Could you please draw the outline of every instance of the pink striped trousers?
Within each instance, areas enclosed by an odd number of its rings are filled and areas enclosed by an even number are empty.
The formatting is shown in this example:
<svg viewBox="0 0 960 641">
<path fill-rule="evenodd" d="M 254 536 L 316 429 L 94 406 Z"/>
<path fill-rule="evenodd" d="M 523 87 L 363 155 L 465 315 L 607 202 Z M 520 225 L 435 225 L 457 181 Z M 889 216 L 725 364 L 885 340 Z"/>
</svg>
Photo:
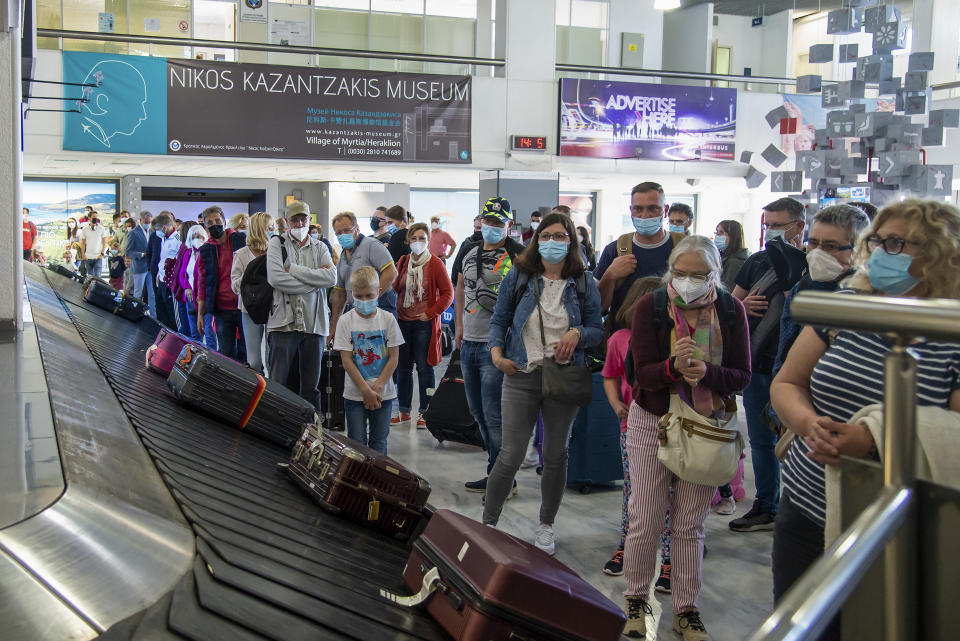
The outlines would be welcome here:
<svg viewBox="0 0 960 641">
<path fill-rule="evenodd" d="M 629 524 L 624 553 L 625 596 L 639 596 L 646 601 L 655 575 L 660 536 L 668 506 L 670 511 L 672 538 L 671 549 L 673 612 L 678 613 L 695 606 L 701 583 L 704 525 L 716 487 L 687 482 L 676 477 L 657 458 L 657 424 L 660 419 L 632 402 L 629 409 L 626 439 L 632 488 L 628 506 Z M 672 485 L 674 491 L 671 498 L 669 490 Z"/>
</svg>

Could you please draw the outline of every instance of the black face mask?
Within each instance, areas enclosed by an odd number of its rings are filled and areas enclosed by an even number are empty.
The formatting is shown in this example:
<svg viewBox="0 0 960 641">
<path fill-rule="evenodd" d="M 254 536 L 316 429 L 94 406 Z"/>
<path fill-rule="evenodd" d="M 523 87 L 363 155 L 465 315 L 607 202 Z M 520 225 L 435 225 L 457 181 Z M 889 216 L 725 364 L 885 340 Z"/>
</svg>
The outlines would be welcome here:
<svg viewBox="0 0 960 641">
<path fill-rule="evenodd" d="M 222 237 L 224 233 L 224 225 L 212 225 L 206 229 L 213 239 L 218 239 Z"/>
<path fill-rule="evenodd" d="M 381 220 L 377 218 L 372 218 L 370 222 L 370 225 L 373 232 L 378 232 L 381 224 Z"/>
</svg>

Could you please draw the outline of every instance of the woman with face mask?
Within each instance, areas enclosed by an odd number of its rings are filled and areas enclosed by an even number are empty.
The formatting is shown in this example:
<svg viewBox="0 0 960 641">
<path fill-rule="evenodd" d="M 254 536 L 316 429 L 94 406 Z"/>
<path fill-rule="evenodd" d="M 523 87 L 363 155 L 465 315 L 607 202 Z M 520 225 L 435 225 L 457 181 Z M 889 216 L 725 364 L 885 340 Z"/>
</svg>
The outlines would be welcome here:
<svg viewBox="0 0 960 641">
<path fill-rule="evenodd" d="M 197 263 L 199 259 L 199 249 L 209 238 L 207 231 L 202 225 L 190 222 L 183 225 L 190 225 L 184 236 L 183 253 L 180 257 L 180 267 L 178 271 L 178 302 L 182 303 L 181 312 L 188 320 L 187 328 L 189 337 L 198 343 L 201 339 L 198 327 L 198 319 L 195 292 L 197 287 L 203 287 L 202 282 L 197 272 Z M 212 349 L 216 349 L 216 339 L 215 334 L 210 327 L 205 329 L 203 338 L 206 346 Z"/>
<path fill-rule="evenodd" d="M 684 641 L 705 641 L 709 638 L 696 606 L 700 587 L 705 522 L 716 487 L 679 478 L 658 460 L 658 424 L 670 407 L 672 395 L 702 417 L 720 420 L 728 417 L 729 407 L 735 407 L 735 394 L 743 390 L 750 380 L 750 350 L 748 325 L 744 305 L 720 287 L 721 263 L 719 252 L 710 238 L 690 235 L 679 242 L 670 255 L 663 289 L 640 298 L 635 307 L 630 346 L 634 369 L 633 398 L 629 408 L 625 440 L 632 487 L 629 502 L 629 522 L 624 553 L 625 592 L 627 619 L 624 634 L 629 637 L 645 637 L 647 614 L 653 613 L 648 603 L 651 582 L 654 578 L 665 514 L 669 508 L 672 534 L 671 546 L 673 615 L 673 629 L 681 634 Z"/>
<path fill-rule="evenodd" d="M 890 341 L 880 334 L 844 330 L 833 331 L 804 327 L 771 387 L 771 402 L 785 426 L 795 435 L 784 460 L 783 487 L 774 531 L 773 578 L 775 600 L 780 600 L 808 567 L 823 553 L 825 516 L 827 509 L 824 465 L 839 465 L 841 456 L 878 460 L 882 446 L 874 442 L 868 427 L 850 420 L 861 408 L 884 401 L 884 359 L 890 349 Z M 857 242 L 853 263 L 857 270 L 843 285 L 861 294 L 924 299 L 960 299 L 960 213 L 956 208 L 937 201 L 908 200 L 885 206 Z M 920 364 L 916 403 L 960 412 L 960 345 L 919 339 L 909 347 Z M 839 626 L 835 620 L 821 639 L 840 639 Z"/>
<path fill-rule="evenodd" d="M 235 252 L 231 272 L 231 288 L 238 296 L 238 302 L 241 313 L 241 324 L 247 349 L 247 364 L 256 371 L 263 374 L 264 368 L 263 352 L 265 348 L 265 325 L 256 323 L 251 319 L 244 306 L 240 291 L 242 280 L 247 267 L 253 259 L 266 254 L 268 240 L 278 233 L 276 224 L 272 216 L 264 212 L 257 212 L 249 218 L 247 226 L 246 246 Z"/>
<path fill-rule="evenodd" d="M 78 242 L 79 226 L 76 219 L 71 217 L 66 220 L 66 244 L 69 245 L 74 242 Z"/>
<path fill-rule="evenodd" d="M 416 425 L 418 429 L 426 427 L 423 415 L 429 403 L 428 389 L 436 387 L 433 368 L 441 362 L 441 315 L 453 302 L 453 287 L 443 262 L 428 250 L 430 233 L 426 223 L 415 223 L 406 230 L 406 239 L 410 253 L 397 260 L 397 276 L 392 285 L 397 294 L 397 315 L 404 342 L 399 348 L 398 376 L 398 415 L 390 419 L 392 424 L 410 421 L 413 391 L 413 371 L 416 366 L 419 389 L 419 414 Z"/>
<path fill-rule="evenodd" d="M 492 362 L 504 375 L 502 386 L 502 437 L 501 448 L 488 478 L 483 523 L 495 526 L 525 455 L 538 415 L 543 415 L 543 466 L 539 523 L 534 534 L 534 545 L 550 555 L 555 553 L 554 525 L 566 483 L 567 439 L 579 408 L 574 402 L 543 397 L 543 365 L 550 359 L 559 365 L 585 366 L 584 349 L 601 343 L 603 333 L 600 309 L 600 294 L 592 274 L 585 269 L 574 224 L 565 214 L 551 213 L 544 218 L 502 282 L 490 323 L 489 348 Z"/>
<path fill-rule="evenodd" d="M 735 281 L 740 269 L 750 254 L 749 250 L 745 247 L 743 229 L 741 223 L 735 220 L 723 220 L 717 226 L 714 236 L 714 242 L 720 252 L 722 268 L 722 283 L 727 290 L 731 292 L 735 289 Z"/>
</svg>

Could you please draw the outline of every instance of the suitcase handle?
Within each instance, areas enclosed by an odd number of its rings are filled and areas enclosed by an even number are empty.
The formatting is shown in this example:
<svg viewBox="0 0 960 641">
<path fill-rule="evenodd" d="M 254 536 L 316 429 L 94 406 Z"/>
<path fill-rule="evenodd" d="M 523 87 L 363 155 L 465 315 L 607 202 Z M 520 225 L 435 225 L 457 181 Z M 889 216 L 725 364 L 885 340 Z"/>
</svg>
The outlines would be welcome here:
<svg viewBox="0 0 960 641">
<path fill-rule="evenodd" d="M 146 366 L 149 367 L 151 360 L 152 355 L 158 348 L 156 344 L 152 344 L 146 351 Z"/>
<path fill-rule="evenodd" d="M 413 607 L 419 605 L 424 602 L 436 591 L 444 593 L 448 592 L 449 588 L 441 582 L 438 569 L 434 567 L 424 574 L 421 590 L 416 594 L 408 596 L 402 596 L 383 589 L 379 590 L 380 596 L 398 605 L 405 607 Z"/>
</svg>

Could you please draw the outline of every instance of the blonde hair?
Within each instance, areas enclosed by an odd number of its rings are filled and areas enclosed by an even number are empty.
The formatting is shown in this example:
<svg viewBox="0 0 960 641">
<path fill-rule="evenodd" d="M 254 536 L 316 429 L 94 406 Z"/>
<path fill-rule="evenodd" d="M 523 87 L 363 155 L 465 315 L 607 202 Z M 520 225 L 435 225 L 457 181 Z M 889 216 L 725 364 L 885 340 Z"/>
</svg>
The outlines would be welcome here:
<svg viewBox="0 0 960 641">
<path fill-rule="evenodd" d="M 238 213 L 231 217 L 227 223 L 227 227 L 235 231 L 239 229 L 242 223 L 245 221 L 247 222 L 249 228 L 249 215 L 245 213 Z"/>
<path fill-rule="evenodd" d="M 871 252 L 868 246 L 868 238 L 873 235 L 889 221 L 903 218 L 909 228 L 905 239 L 922 248 L 922 264 L 920 280 L 925 297 L 960 299 L 960 212 L 954 207 L 941 202 L 930 200 L 909 199 L 902 202 L 892 204 L 881 209 L 866 232 L 860 237 L 854 260 L 857 272 L 842 284 L 864 293 L 878 293 L 869 281 L 868 268 Z"/>
<path fill-rule="evenodd" d="M 248 224 L 246 245 L 254 252 L 265 252 L 267 248 L 267 243 L 269 239 L 267 233 L 267 229 L 273 221 L 273 216 L 264 212 L 256 212 L 250 219 Z"/>
<path fill-rule="evenodd" d="M 380 285 L 379 275 L 373 267 L 369 266 L 363 266 L 356 269 L 351 273 L 350 280 L 351 291 L 355 291 L 359 289 L 372 288 L 378 292 Z"/>
</svg>

